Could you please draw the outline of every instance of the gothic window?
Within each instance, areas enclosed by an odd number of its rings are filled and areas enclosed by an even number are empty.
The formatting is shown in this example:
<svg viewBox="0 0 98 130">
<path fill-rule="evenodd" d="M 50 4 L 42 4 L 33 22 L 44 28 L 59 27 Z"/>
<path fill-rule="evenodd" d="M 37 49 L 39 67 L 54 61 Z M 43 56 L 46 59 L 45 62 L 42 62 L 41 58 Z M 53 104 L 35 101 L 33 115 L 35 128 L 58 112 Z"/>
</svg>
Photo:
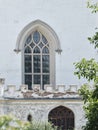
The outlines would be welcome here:
<svg viewBox="0 0 98 130">
<path fill-rule="evenodd" d="M 41 88 L 44 89 L 44 85 L 46 84 L 50 84 L 50 49 L 48 41 L 44 35 L 39 31 L 35 30 L 37 31 L 31 32 L 33 33 L 28 36 L 24 45 L 24 83 L 27 84 L 29 89 L 32 89 L 32 86 L 35 84 L 40 84 Z"/>
<path fill-rule="evenodd" d="M 55 70 L 56 66 L 55 61 L 55 53 L 61 54 L 62 49 L 61 51 L 60 43 L 59 39 L 55 32 L 50 26 L 43 22 L 39 20 L 36 20 L 30 23 L 26 26 L 23 29 L 19 34 L 18 38 L 17 39 L 16 46 L 14 50 L 16 53 L 21 52 L 22 56 L 22 72 L 21 70 L 22 76 L 22 84 L 27 84 L 29 89 L 32 89 L 35 84 L 41 85 L 40 86 L 41 89 L 45 89 L 45 85 L 48 84 L 50 84 L 54 89 L 56 85 L 55 82 Z"/>
</svg>

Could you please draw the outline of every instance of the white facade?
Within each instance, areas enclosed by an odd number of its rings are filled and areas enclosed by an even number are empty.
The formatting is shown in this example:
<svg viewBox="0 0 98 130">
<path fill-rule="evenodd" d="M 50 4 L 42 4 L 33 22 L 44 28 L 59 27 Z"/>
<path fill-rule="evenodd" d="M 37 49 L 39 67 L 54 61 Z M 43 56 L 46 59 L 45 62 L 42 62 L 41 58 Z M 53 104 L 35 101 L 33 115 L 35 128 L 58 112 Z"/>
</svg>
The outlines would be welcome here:
<svg viewBox="0 0 98 130">
<path fill-rule="evenodd" d="M 82 58 L 86 57 L 88 59 L 97 57 L 97 53 L 89 43 L 86 37 L 92 36 L 95 30 L 94 29 L 97 25 L 98 17 L 90 12 L 86 7 L 86 1 L 84 0 L 38 0 L 0 0 L 0 77 L 2 81 L 3 77 L 5 80 L 5 84 L 1 81 L 0 81 L 3 86 L 1 84 L 0 88 L 2 89 L 1 96 L 1 108 L 0 113 L 4 113 L 8 114 L 12 111 L 16 115 L 14 110 L 17 106 L 17 104 L 20 104 L 21 111 L 23 110 L 23 106 L 28 107 L 26 110 L 25 116 L 20 119 L 27 119 L 27 118 L 28 112 L 27 114 L 28 108 L 33 116 L 36 112 L 34 111 L 39 111 L 39 106 L 41 110 L 45 107 L 47 112 L 43 114 L 43 119 L 48 119 L 48 114 L 50 110 L 58 106 L 64 106 L 70 109 L 74 112 L 75 116 L 75 129 L 79 130 L 83 124 L 84 119 L 83 117 L 82 102 L 79 97 L 77 93 L 76 87 L 73 85 L 77 84 L 79 88 L 80 85 L 87 81 L 84 80 L 78 80 L 74 75 L 74 67 L 73 63 L 78 61 Z M 34 26 L 34 21 L 37 21 L 37 24 L 39 24 L 39 28 L 46 33 L 46 37 L 51 41 L 51 37 L 53 36 L 52 40 L 52 44 L 53 44 L 56 51 L 58 49 L 62 51 L 60 55 L 56 52 L 54 57 L 52 57 L 54 62 L 53 67 L 51 66 L 52 71 L 51 72 L 51 83 L 54 88 L 58 89 L 58 93 L 63 93 L 64 92 L 63 96 L 59 97 L 54 100 L 53 96 L 54 93 L 51 87 L 51 85 L 47 87 L 47 84 L 45 90 L 52 93 L 48 96 L 49 100 L 49 103 L 46 96 L 43 100 L 35 99 L 37 100 L 31 100 L 25 100 L 23 94 L 20 93 L 23 91 L 14 91 L 17 89 L 23 84 L 23 68 L 22 47 L 22 42 L 26 35 L 30 33 L 36 24 Z M 67 93 L 70 87 L 70 91 L 75 93 L 72 95 Z M 8 88 L 9 90 L 3 92 L 3 88 L 6 89 Z M 45 23 L 43 27 L 41 29 L 41 23 Z M 37 95 L 32 95 L 35 97 L 42 98 Z M 30 110 L 31 107 L 31 103 L 32 101 L 32 110 Z M 22 112 L 19 112 L 20 116 L 21 116 Z M 35 104 L 37 109 L 34 108 Z M 40 114 L 36 117 L 39 118 Z M 17 52 L 19 48 L 20 52 Z M 26 87 L 26 93 L 28 90 Z M 78 110 L 80 111 L 78 116 Z M 71 100 L 66 100 L 69 98 Z M 4 100 L 2 96 L 5 98 Z M 71 87 L 68 86 L 71 85 Z M 8 102 L 8 104 L 5 103 Z M 4 106 L 4 112 L 3 108 Z M 12 86 L 17 86 L 15 87 Z"/>
<path fill-rule="evenodd" d="M 0 53 L 0 57 L 1 61 L 0 68 L 0 74 L 1 78 L 5 78 L 6 85 L 17 85 L 17 87 L 22 84 L 22 67 L 21 65 L 22 61 L 21 57 L 21 53 L 17 54 L 12 50 L 14 50 L 16 46 L 16 42 L 19 34 L 23 29 L 26 26 L 30 23 L 38 19 L 44 22 L 50 26 L 55 32 L 59 38 L 61 46 L 62 51 L 61 55 L 56 54 L 56 82 L 58 85 L 61 84 L 68 85 L 72 84 L 76 84 L 80 85 L 81 82 L 74 76 L 73 71 L 74 73 L 74 68 L 73 63 L 80 60 L 81 58 L 85 57 L 87 58 L 96 57 L 97 53 L 89 43 L 87 39 L 88 36 L 92 36 L 92 35 L 97 24 L 97 15 L 91 14 L 91 12 L 86 7 L 86 1 L 84 0 L 75 0 L 69 1 L 61 0 L 63 1 L 57 0 L 59 1 L 53 0 L 36 0 L 38 1 L 32 0 L 27 1 L 23 0 L 3 0 L 5 1 L 0 0 L 0 46 L 1 44 Z"/>
</svg>

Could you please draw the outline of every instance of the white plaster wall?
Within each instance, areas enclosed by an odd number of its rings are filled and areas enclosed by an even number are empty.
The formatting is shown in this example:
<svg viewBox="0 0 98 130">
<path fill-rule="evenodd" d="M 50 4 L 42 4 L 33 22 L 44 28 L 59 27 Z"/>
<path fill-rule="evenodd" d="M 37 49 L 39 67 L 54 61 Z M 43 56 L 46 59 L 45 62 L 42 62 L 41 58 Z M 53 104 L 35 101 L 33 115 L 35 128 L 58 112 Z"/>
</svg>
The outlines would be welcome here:
<svg viewBox="0 0 98 130">
<path fill-rule="evenodd" d="M 31 22 L 37 19 L 39 19 L 45 22 L 54 29 L 58 36 L 60 40 L 62 49 L 63 50 L 62 55 L 60 55 L 56 54 L 56 80 L 57 84 L 79 84 L 83 81 L 80 82 L 73 74 L 74 69 L 73 62 L 77 61 L 84 57 L 89 58 L 93 57 L 97 57 L 97 53 L 89 43 L 87 39 L 88 36 L 92 36 L 95 30 L 94 29 L 97 25 L 97 23 L 98 19 L 97 14 L 91 14 L 90 10 L 86 8 L 86 0 L 0 0 L 0 77 L 6 78 L 6 84 L 13 84 L 17 85 L 17 86 L 21 84 L 21 53 L 17 54 L 13 51 L 15 47 L 17 38 L 18 35 L 23 28 L 24 27 Z"/>
</svg>

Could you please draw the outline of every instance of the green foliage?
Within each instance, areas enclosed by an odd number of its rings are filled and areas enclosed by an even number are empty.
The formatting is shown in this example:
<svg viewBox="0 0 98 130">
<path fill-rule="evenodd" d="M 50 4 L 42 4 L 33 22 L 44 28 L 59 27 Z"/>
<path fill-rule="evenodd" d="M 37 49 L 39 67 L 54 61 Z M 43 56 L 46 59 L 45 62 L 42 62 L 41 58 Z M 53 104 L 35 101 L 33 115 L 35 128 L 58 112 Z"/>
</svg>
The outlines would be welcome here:
<svg viewBox="0 0 98 130">
<path fill-rule="evenodd" d="M 87 120 L 87 121 L 85 126 L 83 126 L 83 130 L 98 130 L 98 62 L 96 62 L 93 58 L 89 60 L 86 60 L 84 57 L 80 62 L 74 63 L 75 67 L 75 71 L 74 73 L 80 80 L 80 78 L 84 78 L 87 79 L 88 83 L 89 81 L 93 81 L 94 83 L 93 89 L 90 89 L 90 85 L 89 84 L 85 84 L 79 89 L 79 93 L 83 100 L 85 105 L 84 104 L 85 116 Z M 94 45 L 95 49 L 98 48 L 98 32 L 96 32 L 94 36 L 88 38 L 89 42 Z M 98 12 L 98 3 L 92 4 L 91 5 L 91 1 L 88 1 L 87 6 L 92 9 L 92 13 L 94 13 Z"/>
<path fill-rule="evenodd" d="M 87 119 L 86 126 L 83 127 L 83 130 L 98 130 L 98 100 L 94 101 L 92 98 L 92 100 L 88 102 L 89 103 L 85 105 L 84 108 L 85 112 L 85 116 Z"/>
<path fill-rule="evenodd" d="M 86 60 L 84 57 L 80 62 L 74 63 L 75 67 L 75 71 L 74 74 L 78 76 L 79 79 L 82 77 L 87 79 L 89 81 L 93 80 L 96 84 L 98 81 L 98 74 L 97 76 L 98 72 L 98 61 L 97 63 L 94 59 Z"/>
<path fill-rule="evenodd" d="M 4 116 L 0 116 L 0 130 L 57 130 L 57 128 L 52 126 L 52 124 L 51 124 L 47 122 L 48 123 L 40 122 L 31 122 L 33 123 L 21 121 L 12 116 L 6 115 L 2 115 Z"/>
<path fill-rule="evenodd" d="M 87 7 L 91 9 L 92 11 L 92 13 L 97 13 L 98 11 L 98 1 L 97 3 L 93 3 L 93 1 L 92 0 L 88 0 L 87 5 Z M 93 37 L 88 37 L 88 39 L 90 42 L 90 43 L 94 45 L 95 49 L 98 48 L 98 32 L 96 32 L 95 35 L 91 36 Z M 97 29 L 97 28 L 96 27 L 96 29 Z"/>
<path fill-rule="evenodd" d="M 89 81 L 93 81 L 94 83 L 93 89 L 90 89 L 90 85 L 89 84 L 85 84 L 79 89 L 79 93 L 83 100 L 85 105 L 84 104 L 85 116 L 87 120 L 86 124 L 87 125 L 83 127 L 83 130 L 98 130 L 98 61 L 97 63 L 94 59 L 86 60 L 84 57 L 80 62 L 74 63 L 75 65 L 75 70 L 77 70 L 73 73 L 78 76 L 79 80 L 82 77 L 87 79 L 88 83 Z"/>
<path fill-rule="evenodd" d="M 47 122 L 48 123 L 42 122 L 37 122 L 35 121 L 31 123 L 31 125 L 28 130 L 57 130 L 57 127 L 54 126 L 53 128 L 53 125 Z"/>
<path fill-rule="evenodd" d="M 87 7 L 91 9 L 92 11 L 92 13 L 94 13 L 98 12 L 98 1 L 97 3 L 93 3 L 93 1 L 92 0 L 88 0 L 87 3 Z"/>
<path fill-rule="evenodd" d="M 98 32 L 96 32 L 94 36 L 90 37 L 88 37 L 88 39 L 90 42 L 90 43 L 94 45 L 95 49 L 98 48 Z"/>
<path fill-rule="evenodd" d="M 23 122 L 19 120 L 14 117 L 9 115 L 10 116 L 6 115 L 2 115 L 4 116 L 0 116 L 0 130 L 28 130 L 29 126 L 30 128 L 30 123 L 26 122 Z"/>
<path fill-rule="evenodd" d="M 84 84 L 83 87 L 82 85 L 80 90 L 79 88 L 79 93 L 82 98 L 84 101 L 84 103 L 89 102 L 91 100 L 92 92 L 89 88 L 89 85 L 88 84 Z"/>
</svg>

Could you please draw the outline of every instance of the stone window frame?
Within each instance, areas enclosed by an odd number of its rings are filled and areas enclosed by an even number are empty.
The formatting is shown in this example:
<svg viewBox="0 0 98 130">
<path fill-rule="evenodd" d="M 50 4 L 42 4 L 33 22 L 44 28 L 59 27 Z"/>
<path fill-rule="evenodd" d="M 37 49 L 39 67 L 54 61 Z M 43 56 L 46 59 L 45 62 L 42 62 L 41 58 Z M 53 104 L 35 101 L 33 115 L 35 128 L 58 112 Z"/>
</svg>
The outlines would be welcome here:
<svg viewBox="0 0 98 130">
<path fill-rule="evenodd" d="M 42 89 L 44 89 L 44 83 L 47 82 L 47 84 L 51 84 L 49 83 L 50 81 L 50 48 L 49 44 L 47 40 L 41 32 L 38 31 L 40 30 L 36 30 L 36 31 L 32 32 L 28 38 L 27 39 L 24 46 L 24 52 L 23 57 L 24 55 L 23 59 L 24 57 L 24 80 L 26 83 L 25 78 L 25 76 L 28 75 L 31 77 L 32 77 L 31 84 L 38 84 L 39 81 L 40 83 L 41 90 Z M 35 68 L 36 66 L 34 66 L 34 57 L 38 56 L 36 57 L 38 57 L 40 65 L 38 66 L 37 67 L 37 71 Z M 31 68 L 27 69 L 29 68 L 26 69 L 25 62 L 26 64 L 25 60 L 25 57 L 30 58 L 30 62 L 29 67 Z M 47 67 L 49 68 L 45 69 L 43 66 L 43 58 L 45 58 L 45 57 L 49 59 L 47 61 L 48 65 Z M 37 35 L 39 36 L 39 38 L 38 42 L 34 41 L 35 37 L 34 39 L 34 35 L 37 31 Z M 44 81 L 43 78 L 45 78 L 42 76 L 48 76 L 48 80 Z M 38 79 L 36 82 L 36 83 L 33 82 L 35 82 L 35 78 L 34 76 L 38 76 L 40 77 L 36 79 Z M 32 89 L 33 86 L 31 85 L 29 86 L 28 84 L 29 89 Z M 38 51 L 37 53 L 35 52 L 34 51 L 34 50 Z M 47 49 L 47 52 L 42 52 L 45 51 L 46 51 Z M 38 48 L 38 50 L 35 49 Z"/>
<path fill-rule="evenodd" d="M 54 30 L 47 24 L 44 22 L 40 20 L 36 20 L 30 23 L 22 29 L 22 30 L 18 36 L 15 49 L 13 50 L 17 53 L 21 52 L 22 58 L 22 84 L 24 84 L 24 66 L 23 68 L 24 60 L 23 62 L 24 57 L 23 59 L 24 50 L 23 50 L 25 42 L 27 38 L 32 32 L 37 30 L 39 31 L 45 36 L 49 43 L 50 49 L 50 84 L 55 90 L 56 86 L 56 77 L 55 79 L 56 75 L 55 76 L 56 72 L 55 71 L 56 65 L 55 61 L 56 63 L 55 52 L 59 53 L 57 54 L 61 54 L 61 51 L 62 53 L 60 42 L 58 37 Z"/>
</svg>

